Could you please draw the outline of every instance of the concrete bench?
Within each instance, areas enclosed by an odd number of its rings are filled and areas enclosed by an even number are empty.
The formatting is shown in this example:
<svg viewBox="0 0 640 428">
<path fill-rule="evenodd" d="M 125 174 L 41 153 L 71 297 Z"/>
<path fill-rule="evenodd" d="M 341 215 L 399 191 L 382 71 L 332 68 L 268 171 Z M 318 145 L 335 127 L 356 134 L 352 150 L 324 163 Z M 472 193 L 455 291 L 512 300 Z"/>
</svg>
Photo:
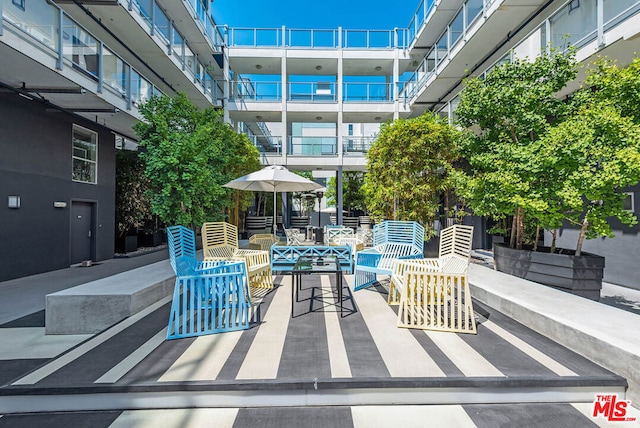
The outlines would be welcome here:
<svg viewBox="0 0 640 428">
<path fill-rule="evenodd" d="M 94 281 L 47 295 L 45 305 L 45 334 L 88 334 L 97 333 L 134 314 L 165 297 L 170 296 L 173 290 L 175 281 L 175 275 L 168 261 L 163 261 Z"/>
</svg>

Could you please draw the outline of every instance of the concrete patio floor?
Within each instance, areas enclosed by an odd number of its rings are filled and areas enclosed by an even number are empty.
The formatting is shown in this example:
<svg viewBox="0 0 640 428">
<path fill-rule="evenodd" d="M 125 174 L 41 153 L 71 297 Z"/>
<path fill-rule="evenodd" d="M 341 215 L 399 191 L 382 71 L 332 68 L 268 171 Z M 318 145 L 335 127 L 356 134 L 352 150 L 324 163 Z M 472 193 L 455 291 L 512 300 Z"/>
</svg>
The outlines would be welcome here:
<svg viewBox="0 0 640 428">
<path fill-rule="evenodd" d="M 169 297 L 96 335 L 44 336 L 44 301 L 37 307 L 39 289 L 50 291 L 75 284 L 75 273 L 111 276 L 120 260 L 111 260 L 82 272 L 73 269 L 0 283 L 0 405 L 0 426 L 246 426 L 257 423 L 263 426 L 508 426 L 607 426 L 605 419 L 592 417 L 595 394 L 624 394 L 637 406 L 637 378 L 632 378 L 639 353 L 637 333 L 622 343 L 623 336 L 640 327 L 640 315 L 634 312 L 635 292 L 606 284 L 604 297 L 630 307 L 626 310 L 589 301 L 525 281 L 521 283 L 476 263 L 469 272 L 478 327 L 478 335 L 455 334 L 395 328 L 395 308 L 387 305 L 385 280 L 373 288 L 347 294 L 344 317 L 338 316 L 333 276 L 313 276 L 305 281 L 295 318 L 290 317 L 291 282 L 289 276 L 275 276 L 276 288 L 261 297 L 261 322 L 244 331 L 169 341 L 164 341 L 170 301 Z M 147 263 L 167 263 L 153 259 L 162 255 L 145 255 Z M 123 265 L 124 269 L 146 262 L 142 259 Z M 610 327 L 619 323 L 628 324 L 612 332 Z M 578 353 L 582 347 L 587 348 L 588 359 Z M 633 408 L 626 416 L 640 416 Z M 619 376 L 626 366 L 630 376 Z"/>
</svg>

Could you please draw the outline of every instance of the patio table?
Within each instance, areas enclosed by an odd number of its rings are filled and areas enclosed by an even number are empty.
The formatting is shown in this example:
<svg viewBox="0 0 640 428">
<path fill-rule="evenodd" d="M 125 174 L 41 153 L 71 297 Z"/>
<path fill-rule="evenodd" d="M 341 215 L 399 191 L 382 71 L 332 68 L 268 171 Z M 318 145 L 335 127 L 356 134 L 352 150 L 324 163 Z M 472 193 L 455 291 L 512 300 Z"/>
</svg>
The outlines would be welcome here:
<svg viewBox="0 0 640 428">
<path fill-rule="evenodd" d="M 342 271 L 340 263 L 337 257 L 300 257 L 295 264 L 291 271 L 292 277 L 292 289 L 291 312 L 291 318 L 295 318 L 294 311 L 294 306 L 298 299 L 298 294 L 302 286 L 302 279 L 304 275 L 310 275 L 315 273 L 324 274 L 335 274 L 336 278 L 336 283 L 338 298 L 338 302 L 340 306 L 340 316 L 343 317 L 343 295 L 342 291 L 343 285 Z"/>
</svg>

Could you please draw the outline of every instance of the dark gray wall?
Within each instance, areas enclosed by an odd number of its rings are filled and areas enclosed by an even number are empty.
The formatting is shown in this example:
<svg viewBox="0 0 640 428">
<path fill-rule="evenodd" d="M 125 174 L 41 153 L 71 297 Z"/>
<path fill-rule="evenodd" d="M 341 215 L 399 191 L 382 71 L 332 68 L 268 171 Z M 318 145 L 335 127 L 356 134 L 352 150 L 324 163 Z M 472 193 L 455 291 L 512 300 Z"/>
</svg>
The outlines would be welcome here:
<svg viewBox="0 0 640 428">
<path fill-rule="evenodd" d="M 616 220 L 612 220 L 611 224 L 616 238 L 597 238 L 584 241 L 583 251 L 600 255 L 605 257 L 604 282 L 622 285 L 640 290 L 640 275 L 639 271 L 640 259 L 640 226 L 629 227 Z M 567 228 L 560 229 L 557 240 L 557 246 L 569 249 L 575 249 L 578 237 L 578 229 Z M 633 211 L 637 217 L 640 213 L 640 186 L 634 186 L 627 191 L 634 191 L 635 206 Z M 545 245 L 551 245 L 551 234 L 547 232 L 545 236 Z"/>
<path fill-rule="evenodd" d="M 70 219 L 71 201 L 76 200 L 95 202 L 96 228 L 94 260 L 113 258 L 115 196 L 115 158 L 114 135 L 106 129 L 90 122 L 62 112 L 45 111 L 45 106 L 40 102 L 30 101 L 12 93 L 0 93 L 0 240 L 0 281 L 37 273 L 68 267 L 70 258 Z M 72 182 L 72 129 L 73 123 L 98 132 L 98 185 L 93 185 Z M 21 199 L 21 209 L 7 209 L 7 195 L 19 195 Z M 67 208 L 54 208 L 54 201 L 67 202 Z"/>
</svg>

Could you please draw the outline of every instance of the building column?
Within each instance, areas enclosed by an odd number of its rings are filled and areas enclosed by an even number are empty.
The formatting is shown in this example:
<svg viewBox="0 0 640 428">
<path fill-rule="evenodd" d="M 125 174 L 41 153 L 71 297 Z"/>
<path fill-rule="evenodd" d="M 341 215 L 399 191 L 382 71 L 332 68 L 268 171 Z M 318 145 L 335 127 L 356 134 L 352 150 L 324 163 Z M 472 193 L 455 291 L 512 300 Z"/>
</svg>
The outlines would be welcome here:
<svg viewBox="0 0 640 428">
<path fill-rule="evenodd" d="M 281 110 L 282 114 L 281 121 L 282 125 L 281 157 L 281 165 L 287 165 L 287 155 L 289 144 L 289 130 L 287 114 L 288 85 L 287 66 L 287 53 L 285 41 L 286 30 L 283 25 L 282 30 L 283 45 L 281 52 L 281 90 L 282 98 L 281 102 L 282 106 Z"/>
<path fill-rule="evenodd" d="M 342 225 L 343 219 L 343 174 L 343 166 L 339 165 L 336 172 L 336 222 L 338 225 Z"/>
<path fill-rule="evenodd" d="M 339 47 L 338 51 L 337 74 L 336 78 L 337 90 L 337 100 L 338 110 L 336 126 L 336 147 L 338 159 L 338 164 L 339 166 L 343 165 L 343 155 L 344 151 L 343 146 L 343 75 L 343 60 L 342 37 L 342 27 L 338 27 L 338 39 Z"/>
<path fill-rule="evenodd" d="M 393 97 L 394 104 L 394 108 L 393 119 L 395 120 L 399 118 L 399 102 L 400 104 L 398 87 L 399 81 L 399 57 L 400 49 L 396 47 L 394 50 L 393 72 L 392 81 L 392 86 L 391 93 Z"/>
</svg>

